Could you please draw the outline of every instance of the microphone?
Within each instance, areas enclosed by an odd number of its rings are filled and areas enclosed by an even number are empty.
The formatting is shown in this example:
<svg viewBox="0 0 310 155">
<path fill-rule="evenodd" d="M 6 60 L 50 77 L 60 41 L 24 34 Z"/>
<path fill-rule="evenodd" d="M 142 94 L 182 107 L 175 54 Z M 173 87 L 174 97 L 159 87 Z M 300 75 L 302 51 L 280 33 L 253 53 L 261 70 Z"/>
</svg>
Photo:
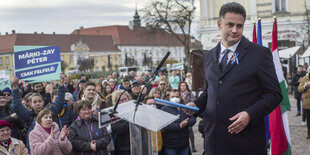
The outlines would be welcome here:
<svg viewBox="0 0 310 155">
<path fill-rule="evenodd" d="M 154 73 L 155 74 L 158 72 L 169 56 L 170 54 L 170 52 L 168 51 L 165 56 L 159 64 L 156 69 Z"/>
</svg>

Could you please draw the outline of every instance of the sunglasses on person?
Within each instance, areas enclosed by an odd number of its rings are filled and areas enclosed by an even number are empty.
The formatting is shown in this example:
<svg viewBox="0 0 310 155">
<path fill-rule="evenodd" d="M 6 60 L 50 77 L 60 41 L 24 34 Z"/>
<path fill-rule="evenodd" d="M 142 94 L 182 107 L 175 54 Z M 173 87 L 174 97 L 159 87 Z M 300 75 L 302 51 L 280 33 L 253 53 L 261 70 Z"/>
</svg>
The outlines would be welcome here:
<svg viewBox="0 0 310 155">
<path fill-rule="evenodd" d="M 11 94 L 9 93 L 4 93 L 4 96 L 11 96 Z"/>
<path fill-rule="evenodd" d="M 162 85 L 167 85 L 165 83 L 161 83 L 163 84 L 159 84 Z"/>
</svg>

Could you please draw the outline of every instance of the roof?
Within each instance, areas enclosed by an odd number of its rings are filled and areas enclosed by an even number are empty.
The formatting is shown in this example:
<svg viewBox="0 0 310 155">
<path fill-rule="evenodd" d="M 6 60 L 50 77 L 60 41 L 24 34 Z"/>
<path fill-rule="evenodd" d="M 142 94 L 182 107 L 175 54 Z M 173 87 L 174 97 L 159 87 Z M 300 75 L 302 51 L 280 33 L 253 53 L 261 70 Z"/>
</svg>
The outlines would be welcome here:
<svg viewBox="0 0 310 155">
<path fill-rule="evenodd" d="M 130 26 L 118 25 L 115 25 L 111 26 L 96 27 L 90 28 L 84 28 L 78 29 L 73 31 L 72 34 L 89 35 L 112 35 L 114 39 L 116 45 L 120 45 L 151 46 L 182 46 L 182 44 L 171 34 L 167 32 L 162 29 L 156 29 L 149 27 L 148 28 L 144 27 L 139 28 L 135 27 L 134 26 L 132 30 L 128 27 Z M 202 47 L 201 43 L 197 40 L 196 39 L 194 45 L 201 47 Z"/>
<path fill-rule="evenodd" d="M 303 58 L 308 57 L 310 57 L 310 45 L 302 55 L 301 57 Z"/>
<path fill-rule="evenodd" d="M 67 52 L 71 51 L 70 46 L 75 43 L 82 42 L 88 46 L 90 50 L 89 52 L 99 52 L 105 51 L 114 52 L 118 52 L 120 51 L 114 44 L 112 36 L 107 36 L 103 35 L 99 36 L 89 35 L 78 35 L 56 34 L 11 34 L 9 35 L 1 35 L 0 38 L 0 53 L 13 52 L 14 48 L 13 49 L 14 45 L 23 45 L 46 46 L 59 46 L 61 52 Z"/>
<path fill-rule="evenodd" d="M 288 59 L 295 55 L 301 47 L 299 46 L 296 46 L 282 50 L 279 51 L 279 57 L 281 58 Z"/>
</svg>

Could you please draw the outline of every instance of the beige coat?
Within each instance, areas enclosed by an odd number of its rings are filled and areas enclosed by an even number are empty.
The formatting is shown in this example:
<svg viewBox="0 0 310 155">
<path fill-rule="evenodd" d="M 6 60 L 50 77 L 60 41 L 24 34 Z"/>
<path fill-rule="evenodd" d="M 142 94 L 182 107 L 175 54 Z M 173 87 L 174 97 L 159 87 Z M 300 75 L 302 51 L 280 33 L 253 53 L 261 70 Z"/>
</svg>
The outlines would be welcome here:
<svg viewBox="0 0 310 155">
<path fill-rule="evenodd" d="M 3 155 L 28 155 L 28 151 L 24 144 L 23 143 L 23 142 L 17 139 L 11 137 L 11 143 L 9 147 L 9 150 L 6 150 L 1 144 L 0 147 L 0 154 Z"/>
<path fill-rule="evenodd" d="M 305 88 L 303 87 L 305 83 L 310 81 L 309 76 L 309 72 L 307 75 L 302 78 L 298 87 L 298 91 L 302 93 L 302 108 L 305 109 L 310 109 L 310 86 L 309 88 Z"/>
</svg>

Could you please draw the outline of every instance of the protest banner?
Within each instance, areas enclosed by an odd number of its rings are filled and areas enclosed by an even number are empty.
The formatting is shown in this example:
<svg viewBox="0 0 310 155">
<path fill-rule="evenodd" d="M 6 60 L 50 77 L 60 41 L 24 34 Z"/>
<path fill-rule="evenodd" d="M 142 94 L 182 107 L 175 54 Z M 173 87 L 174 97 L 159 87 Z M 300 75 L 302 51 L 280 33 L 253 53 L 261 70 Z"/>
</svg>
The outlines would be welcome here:
<svg viewBox="0 0 310 155">
<path fill-rule="evenodd" d="M 172 64 L 172 70 L 184 70 L 184 64 L 182 63 L 176 63 Z"/>
<path fill-rule="evenodd" d="M 11 85 L 9 71 L 7 70 L 1 70 L 0 73 L 0 90 L 2 90 L 6 88 L 10 88 L 11 90 Z"/>
<path fill-rule="evenodd" d="M 55 46 L 14 46 L 14 73 L 17 78 L 26 82 L 31 83 L 41 82 L 55 80 L 59 80 L 60 78 L 61 67 L 60 58 L 60 51 L 59 47 Z"/>
</svg>

